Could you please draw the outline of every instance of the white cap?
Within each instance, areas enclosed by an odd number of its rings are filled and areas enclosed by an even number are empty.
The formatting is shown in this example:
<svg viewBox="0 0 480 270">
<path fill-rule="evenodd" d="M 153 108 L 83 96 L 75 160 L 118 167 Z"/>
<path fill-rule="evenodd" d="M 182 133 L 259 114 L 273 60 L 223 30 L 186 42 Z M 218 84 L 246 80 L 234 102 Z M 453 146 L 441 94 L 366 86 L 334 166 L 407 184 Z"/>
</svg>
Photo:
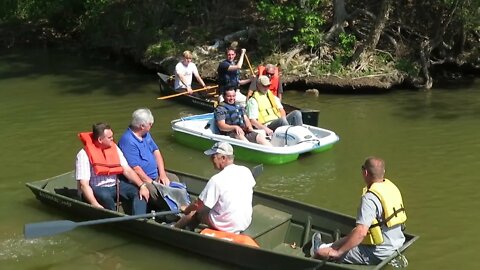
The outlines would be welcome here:
<svg viewBox="0 0 480 270">
<path fill-rule="evenodd" d="M 205 151 L 204 152 L 205 155 L 208 155 L 221 154 L 229 156 L 233 155 L 233 149 L 231 145 L 229 143 L 225 142 L 217 142 L 209 149 Z"/>
</svg>

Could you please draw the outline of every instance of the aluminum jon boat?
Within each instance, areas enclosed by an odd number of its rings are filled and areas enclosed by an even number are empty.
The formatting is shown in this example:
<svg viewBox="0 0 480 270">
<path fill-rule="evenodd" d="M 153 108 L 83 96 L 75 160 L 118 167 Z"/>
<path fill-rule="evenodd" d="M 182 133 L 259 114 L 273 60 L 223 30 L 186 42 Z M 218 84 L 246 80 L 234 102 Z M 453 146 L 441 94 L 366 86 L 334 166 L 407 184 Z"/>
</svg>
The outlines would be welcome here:
<svg viewBox="0 0 480 270">
<path fill-rule="evenodd" d="M 117 222 L 90 228 L 96 228 L 105 232 L 112 228 L 124 230 L 140 237 L 145 237 L 156 241 L 160 247 L 166 245 L 189 251 L 195 254 L 225 262 L 246 269 L 351 269 L 366 270 L 381 269 L 398 255 L 394 254 L 377 265 L 370 266 L 342 264 L 308 258 L 308 247 L 313 232 L 320 232 L 324 241 L 329 242 L 350 232 L 355 225 L 355 218 L 315 206 L 255 191 L 253 198 L 254 211 L 251 226 L 242 234 L 249 235 L 260 247 L 254 247 L 201 234 L 196 231 L 192 231 L 173 228 L 151 219 L 131 219 L 127 221 Z M 78 199 L 74 171 L 51 178 L 25 184 L 41 202 L 65 212 L 66 216 L 73 217 L 78 221 L 87 220 L 100 220 L 110 218 L 127 218 L 132 217 L 123 213 L 96 208 Z M 207 180 L 199 177 L 179 172 L 170 171 L 178 175 L 179 179 L 186 184 L 192 199 L 196 197 L 204 187 Z M 406 240 L 399 252 L 403 252 L 419 237 L 405 232 Z"/>
<path fill-rule="evenodd" d="M 266 164 L 284 164 L 298 159 L 300 155 L 308 153 L 316 153 L 325 151 L 331 148 L 339 139 L 335 132 L 325 129 L 308 125 L 298 126 L 286 126 L 278 128 L 273 135 L 271 139 L 272 146 L 267 146 L 240 140 L 220 134 L 214 120 L 213 113 L 208 113 L 180 118 L 172 121 L 171 125 L 174 132 L 174 136 L 178 142 L 190 147 L 201 150 L 205 150 L 209 148 L 217 141 L 222 141 L 230 143 L 234 148 L 235 157 L 242 160 Z"/>
</svg>

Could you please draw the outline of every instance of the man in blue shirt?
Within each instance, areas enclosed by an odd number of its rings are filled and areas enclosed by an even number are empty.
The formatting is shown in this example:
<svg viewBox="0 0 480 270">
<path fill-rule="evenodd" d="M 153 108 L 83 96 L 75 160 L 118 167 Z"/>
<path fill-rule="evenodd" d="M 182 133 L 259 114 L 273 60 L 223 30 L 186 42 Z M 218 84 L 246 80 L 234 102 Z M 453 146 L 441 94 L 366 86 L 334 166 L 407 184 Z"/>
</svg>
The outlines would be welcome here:
<svg viewBox="0 0 480 270">
<path fill-rule="evenodd" d="M 178 193 L 179 190 L 169 188 L 172 180 L 178 181 L 178 177 L 165 171 L 164 160 L 160 151 L 149 132 L 154 122 L 153 116 L 150 110 L 146 108 L 141 108 L 133 112 L 131 124 L 122 136 L 118 144 L 124 155 L 128 163 L 147 186 L 150 192 L 151 204 L 155 209 L 166 209 L 168 205 L 164 198 L 167 196 L 172 199 L 178 207 L 182 205 L 188 204 L 188 202 L 183 200 L 185 196 L 177 196 L 180 194 L 170 194 L 173 193 Z"/>
</svg>

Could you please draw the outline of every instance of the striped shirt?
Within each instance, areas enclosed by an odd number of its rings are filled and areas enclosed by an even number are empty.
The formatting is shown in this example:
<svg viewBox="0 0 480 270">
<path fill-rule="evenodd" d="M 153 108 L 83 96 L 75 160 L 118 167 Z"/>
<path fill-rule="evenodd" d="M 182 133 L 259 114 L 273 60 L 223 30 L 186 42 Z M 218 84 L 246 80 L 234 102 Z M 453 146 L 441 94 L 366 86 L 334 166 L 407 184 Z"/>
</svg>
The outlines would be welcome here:
<svg viewBox="0 0 480 270">
<path fill-rule="evenodd" d="M 110 187 L 115 186 L 116 182 L 117 175 L 95 175 L 93 168 L 90 163 L 88 156 L 85 150 L 81 149 L 78 153 L 76 157 L 76 168 L 75 175 L 77 181 L 84 180 L 89 180 L 89 184 L 93 187 Z M 123 154 L 119 148 L 115 144 L 119 156 L 121 167 L 129 166 Z"/>
</svg>

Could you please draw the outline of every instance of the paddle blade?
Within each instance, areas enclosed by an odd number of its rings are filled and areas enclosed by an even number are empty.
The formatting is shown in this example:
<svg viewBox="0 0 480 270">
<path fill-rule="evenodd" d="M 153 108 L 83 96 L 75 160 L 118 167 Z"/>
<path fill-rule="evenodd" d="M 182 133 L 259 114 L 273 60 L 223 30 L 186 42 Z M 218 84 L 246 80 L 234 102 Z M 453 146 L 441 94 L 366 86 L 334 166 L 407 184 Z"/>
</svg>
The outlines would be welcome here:
<svg viewBox="0 0 480 270">
<path fill-rule="evenodd" d="M 254 166 L 256 167 L 251 168 L 252 176 L 253 174 L 254 178 L 256 178 L 263 172 L 263 164 L 259 164 L 259 165 Z"/>
<path fill-rule="evenodd" d="M 78 226 L 75 222 L 67 220 L 61 220 L 59 221 L 53 221 L 36 223 L 26 224 L 24 227 L 24 235 L 25 239 L 31 239 L 45 236 L 49 236 L 58 234 L 75 229 Z"/>
</svg>

